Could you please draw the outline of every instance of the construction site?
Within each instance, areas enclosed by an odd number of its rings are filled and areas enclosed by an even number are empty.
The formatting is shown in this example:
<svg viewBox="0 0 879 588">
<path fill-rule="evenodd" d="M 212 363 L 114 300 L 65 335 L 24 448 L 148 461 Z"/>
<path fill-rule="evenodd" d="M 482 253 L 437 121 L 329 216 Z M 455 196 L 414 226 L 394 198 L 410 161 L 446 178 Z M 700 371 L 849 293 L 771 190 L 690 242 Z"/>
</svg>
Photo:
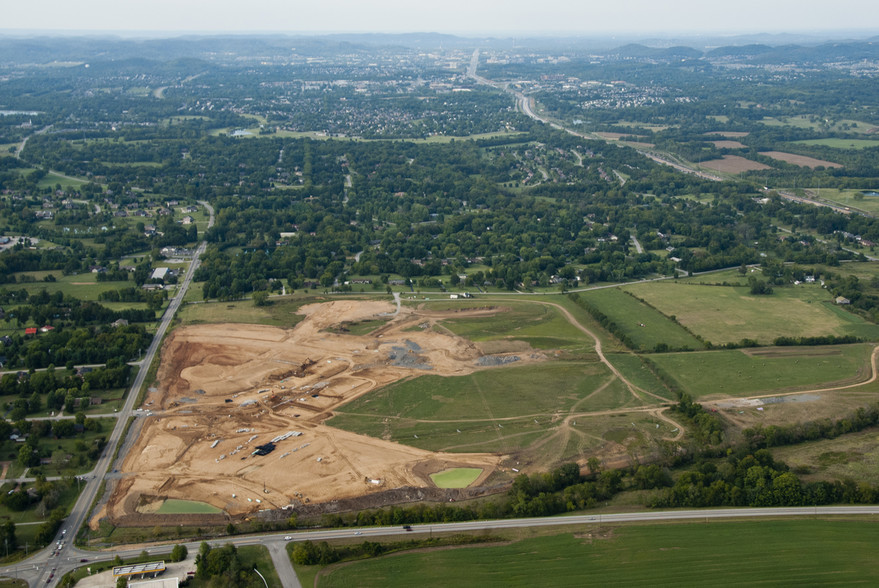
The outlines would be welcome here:
<svg viewBox="0 0 879 588">
<path fill-rule="evenodd" d="M 175 499 L 205 503 L 223 511 L 225 517 L 245 517 L 262 510 L 291 509 L 304 505 L 354 499 L 401 488 L 435 488 L 429 475 L 454 467 L 477 468 L 482 472 L 470 486 L 479 486 L 500 466 L 504 455 L 431 452 L 372 437 L 344 431 L 323 424 L 336 408 L 387 384 L 422 374 L 459 375 L 504 364 L 502 353 L 496 362 L 479 362 L 486 355 L 471 341 L 424 326 L 432 320 L 429 314 L 386 302 L 336 301 L 301 307 L 305 318 L 292 329 L 246 324 L 192 325 L 176 329 L 164 343 L 156 386 L 147 394 L 139 433 L 124 458 L 118 477 L 108 490 L 109 498 L 92 520 L 94 526 L 105 516 L 116 525 L 137 524 L 140 515 L 155 513 L 162 502 Z M 365 336 L 339 332 L 338 325 L 367 320 L 377 321 L 377 328 Z M 531 354 L 520 361 L 540 361 L 540 357 Z"/>
</svg>

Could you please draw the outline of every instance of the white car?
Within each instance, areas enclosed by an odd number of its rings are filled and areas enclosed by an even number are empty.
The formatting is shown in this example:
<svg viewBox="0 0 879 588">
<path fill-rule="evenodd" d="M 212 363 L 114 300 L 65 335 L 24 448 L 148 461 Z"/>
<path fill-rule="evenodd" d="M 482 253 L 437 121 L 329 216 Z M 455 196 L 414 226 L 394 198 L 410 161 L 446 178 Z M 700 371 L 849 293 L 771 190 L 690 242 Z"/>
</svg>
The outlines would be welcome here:
<svg viewBox="0 0 879 588">
<path fill-rule="evenodd" d="M 285 536 L 284 539 L 285 541 L 289 541 L 293 539 L 293 537 L 288 535 L 289 536 Z"/>
</svg>

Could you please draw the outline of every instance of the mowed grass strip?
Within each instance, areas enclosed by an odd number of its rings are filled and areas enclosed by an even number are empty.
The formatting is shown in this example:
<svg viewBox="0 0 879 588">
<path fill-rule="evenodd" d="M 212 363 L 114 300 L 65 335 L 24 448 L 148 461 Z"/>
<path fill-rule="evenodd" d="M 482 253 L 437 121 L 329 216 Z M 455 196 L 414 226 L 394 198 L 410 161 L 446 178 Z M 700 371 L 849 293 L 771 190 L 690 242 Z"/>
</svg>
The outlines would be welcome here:
<svg viewBox="0 0 879 588">
<path fill-rule="evenodd" d="M 582 297 L 602 312 L 642 351 L 652 351 L 659 344 L 665 344 L 672 349 L 690 349 L 699 350 L 704 348 L 701 342 L 679 325 L 665 315 L 618 288 L 608 288 L 580 293 Z"/>
<path fill-rule="evenodd" d="M 223 512 L 222 510 L 209 504 L 201 502 L 177 499 L 166 499 L 156 512 L 159 514 L 218 514 Z"/>
<path fill-rule="evenodd" d="M 773 295 L 763 296 L 750 295 L 747 287 L 725 287 L 656 282 L 629 286 L 631 291 L 667 315 L 676 317 L 679 322 L 704 339 L 718 345 L 738 342 L 745 338 L 769 345 L 778 337 L 809 337 L 835 335 L 839 336 L 852 335 L 870 340 L 879 339 L 879 325 L 870 324 L 832 303 L 830 293 L 816 285 L 802 285 L 794 287 L 776 287 Z"/>
<path fill-rule="evenodd" d="M 501 546 L 448 549 L 387 556 L 335 567 L 326 576 L 320 576 L 317 585 L 321 588 L 356 586 L 438 586 L 461 585 L 486 587 L 537 586 L 663 586 L 825 585 L 872 584 L 879 582 L 879 566 L 875 566 L 875 546 L 879 540 L 879 524 L 872 522 L 806 520 L 785 520 L 614 527 L 585 526 L 578 537 L 570 533 L 527 539 Z"/>
<path fill-rule="evenodd" d="M 841 383 L 851 383 L 868 377 L 870 373 L 870 356 L 873 346 L 868 344 L 856 344 L 821 347 L 789 347 L 660 354 L 652 355 L 650 359 L 680 384 L 682 390 L 694 398 L 727 396 L 736 397 L 804 389 L 819 389 Z"/>
</svg>

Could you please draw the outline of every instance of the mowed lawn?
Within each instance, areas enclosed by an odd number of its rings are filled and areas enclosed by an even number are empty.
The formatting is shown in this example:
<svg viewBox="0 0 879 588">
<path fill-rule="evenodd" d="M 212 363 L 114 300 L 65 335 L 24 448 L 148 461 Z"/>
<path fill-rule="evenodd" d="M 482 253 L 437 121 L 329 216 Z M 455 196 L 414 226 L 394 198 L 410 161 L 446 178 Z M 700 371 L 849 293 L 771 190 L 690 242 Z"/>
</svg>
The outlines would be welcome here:
<svg viewBox="0 0 879 588">
<path fill-rule="evenodd" d="M 870 372 L 869 357 L 874 346 L 867 344 L 817 347 L 783 347 L 660 354 L 650 356 L 651 360 L 679 383 L 682 389 L 694 399 L 710 396 L 743 396 L 800 389 L 817 389 L 843 382 L 854 382 L 868 377 Z"/>
<path fill-rule="evenodd" d="M 704 348 L 701 342 L 679 325 L 658 311 L 618 288 L 608 288 L 580 293 L 581 297 L 597 308 L 617 325 L 620 330 L 633 341 L 639 351 L 651 351 L 659 344 L 665 344 L 672 349 L 688 349 L 699 350 Z"/>
<path fill-rule="evenodd" d="M 503 546 L 458 548 L 392 555 L 334 567 L 328 575 L 319 577 L 319 588 L 347 587 L 445 586 L 456 585 L 488 587 L 579 586 L 658 586 L 847 585 L 851 584 L 874 585 L 879 581 L 879 566 L 875 566 L 875 546 L 879 544 L 879 524 L 870 522 L 805 520 L 785 520 L 614 527 L 587 526 L 576 536 L 570 533 L 527 539 Z"/>
<path fill-rule="evenodd" d="M 851 335 L 870 340 L 879 339 L 879 325 L 870 324 L 833 303 L 829 292 L 816 285 L 802 285 L 794 287 L 776 287 L 773 295 L 763 296 L 750 295 L 748 287 L 728 287 L 657 282 L 630 286 L 630 290 L 666 315 L 676 317 L 679 322 L 704 339 L 718 345 L 751 339 L 763 344 L 770 344 L 778 337 L 809 337 L 835 335 L 840 336 Z"/>
</svg>

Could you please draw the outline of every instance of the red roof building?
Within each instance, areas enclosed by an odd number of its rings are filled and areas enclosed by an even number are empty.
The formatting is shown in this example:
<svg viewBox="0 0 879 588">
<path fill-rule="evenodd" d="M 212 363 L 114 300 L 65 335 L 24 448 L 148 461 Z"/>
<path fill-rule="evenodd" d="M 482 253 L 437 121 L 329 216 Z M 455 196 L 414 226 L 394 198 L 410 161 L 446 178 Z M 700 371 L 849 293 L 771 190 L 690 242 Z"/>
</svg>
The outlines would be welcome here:
<svg viewBox="0 0 879 588">
<path fill-rule="evenodd" d="M 30 327 L 25 329 L 25 334 L 26 336 L 31 335 L 36 335 L 37 333 L 37 328 L 35 327 Z"/>
</svg>

